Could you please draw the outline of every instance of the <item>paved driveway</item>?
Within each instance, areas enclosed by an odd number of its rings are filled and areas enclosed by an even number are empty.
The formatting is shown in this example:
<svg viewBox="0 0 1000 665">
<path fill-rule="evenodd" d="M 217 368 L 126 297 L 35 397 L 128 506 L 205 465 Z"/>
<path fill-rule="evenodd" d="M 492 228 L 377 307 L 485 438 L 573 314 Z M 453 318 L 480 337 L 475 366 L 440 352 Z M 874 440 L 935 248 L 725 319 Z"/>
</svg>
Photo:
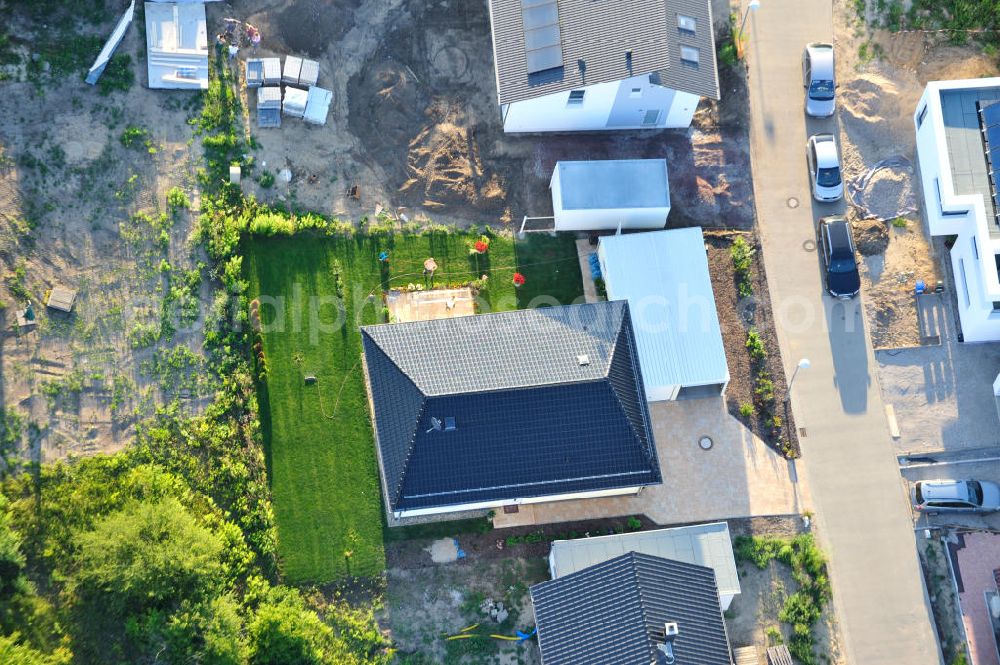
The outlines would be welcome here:
<svg viewBox="0 0 1000 665">
<path fill-rule="evenodd" d="M 939 663 L 940 658 L 923 587 L 907 500 L 900 482 L 875 376 L 874 361 L 858 302 L 838 303 L 823 297 L 818 258 L 814 247 L 814 218 L 842 210 L 842 206 L 811 206 L 803 161 L 807 132 L 836 131 L 836 120 L 808 121 L 804 116 L 800 53 L 808 41 L 832 41 L 832 7 L 829 0 L 771 0 L 762 4 L 748 26 L 753 178 L 764 257 L 784 360 L 790 369 L 801 357 L 808 357 L 813 365 L 797 377 L 791 401 L 798 425 L 807 431 L 801 439 L 803 458 L 799 470 L 807 476 L 821 538 L 830 556 L 834 600 L 849 661 L 858 665 Z"/>
<path fill-rule="evenodd" d="M 666 525 L 719 520 L 741 517 L 797 514 L 810 509 L 807 489 L 797 482 L 794 466 L 771 449 L 728 413 L 722 397 L 658 403 L 649 405 L 659 460 L 664 479 L 663 485 L 646 488 L 637 496 L 565 501 L 521 506 L 517 514 L 511 515 L 498 511 L 493 524 L 501 527 L 644 514 L 659 524 Z M 703 435 L 713 439 L 711 448 L 703 451 L 698 444 Z"/>
<path fill-rule="evenodd" d="M 964 344 L 958 342 L 954 311 L 954 292 L 950 292 L 940 299 L 942 325 L 937 328 L 941 337 L 941 345 L 877 352 L 878 372 L 884 400 L 894 408 L 901 435 L 897 443 L 898 453 L 926 454 L 941 451 L 956 452 L 993 446 L 1000 456 L 1000 423 L 997 416 L 997 404 L 993 394 L 993 382 L 1000 368 L 1000 343 Z"/>
</svg>

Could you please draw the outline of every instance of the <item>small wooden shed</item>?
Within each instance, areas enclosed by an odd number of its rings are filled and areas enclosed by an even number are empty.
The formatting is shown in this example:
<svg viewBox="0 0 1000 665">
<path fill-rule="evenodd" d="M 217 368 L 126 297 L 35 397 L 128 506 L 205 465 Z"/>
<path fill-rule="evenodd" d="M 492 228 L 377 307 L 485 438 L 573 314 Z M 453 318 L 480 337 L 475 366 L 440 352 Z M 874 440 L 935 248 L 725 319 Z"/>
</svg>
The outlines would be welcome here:
<svg viewBox="0 0 1000 665">
<path fill-rule="evenodd" d="M 65 312 L 71 312 L 73 308 L 77 294 L 76 290 L 60 286 L 55 286 L 49 293 L 46 305 L 49 308 Z"/>
</svg>

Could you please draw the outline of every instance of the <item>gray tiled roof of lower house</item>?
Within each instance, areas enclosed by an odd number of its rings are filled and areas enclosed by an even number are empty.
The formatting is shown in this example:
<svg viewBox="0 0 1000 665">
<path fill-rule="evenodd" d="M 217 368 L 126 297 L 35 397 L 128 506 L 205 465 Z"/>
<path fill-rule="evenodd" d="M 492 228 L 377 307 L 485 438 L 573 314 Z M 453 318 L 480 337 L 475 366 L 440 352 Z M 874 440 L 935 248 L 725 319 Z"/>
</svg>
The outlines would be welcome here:
<svg viewBox="0 0 1000 665">
<path fill-rule="evenodd" d="M 538 641 L 543 665 L 648 665 L 657 661 L 657 645 L 663 642 L 664 624 L 677 622 L 678 632 L 672 646 L 677 665 L 731 665 L 731 654 L 713 571 L 707 567 L 631 552 L 621 556 L 557 579 L 534 585 L 530 589 L 538 632 Z"/>
<path fill-rule="evenodd" d="M 649 485 L 661 480 L 627 304 L 606 302 L 419 322 L 362 327 L 362 338 L 383 476 L 390 510 L 397 511 Z M 575 356 L 581 352 L 591 354 L 589 365 L 580 366 Z M 561 354 L 570 353 L 571 363 L 560 362 Z M 454 430 L 444 427 L 453 418 Z"/>
<path fill-rule="evenodd" d="M 380 347 L 419 388 L 427 396 L 528 387 L 599 379 L 605 376 L 626 314 L 626 301 L 533 309 L 399 324 L 370 326 L 363 329 L 367 337 Z M 577 359 L 581 355 L 588 356 L 589 364 L 581 366 Z"/>
<path fill-rule="evenodd" d="M 673 89 L 715 99 L 720 98 L 710 0 L 584 0 L 557 0 L 563 67 L 533 74 L 528 73 L 521 0 L 490 0 L 490 7 L 499 102 L 503 105 L 582 87 L 647 74 L 658 74 L 660 84 Z M 697 47 L 700 57 L 697 66 L 681 61 L 681 46 Z M 678 14 L 697 20 L 694 34 L 678 29 Z M 630 68 L 627 63 L 626 53 L 632 51 Z M 585 63 L 585 72 L 581 72 L 579 62 Z"/>
<path fill-rule="evenodd" d="M 996 233 L 998 229 L 994 220 L 995 215 L 990 186 L 989 167 L 987 163 L 977 109 L 977 102 L 1000 99 L 1000 88 L 993 88 L 946 90 L 941 92 L 941 105 L 949 162 L 955 195 L 978 194 L 983 196 L 991 232 Z"/>
</svg>

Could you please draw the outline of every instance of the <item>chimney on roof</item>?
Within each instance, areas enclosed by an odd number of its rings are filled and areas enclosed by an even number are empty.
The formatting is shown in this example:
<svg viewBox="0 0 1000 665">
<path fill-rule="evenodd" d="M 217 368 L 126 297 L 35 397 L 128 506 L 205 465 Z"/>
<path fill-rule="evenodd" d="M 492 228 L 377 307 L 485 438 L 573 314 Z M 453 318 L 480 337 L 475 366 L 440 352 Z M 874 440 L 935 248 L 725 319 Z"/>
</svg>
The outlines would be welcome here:
<svg viewBox="0 0 1000 665">
<path fill-rule="evenodd" d="M 664 625 L 664 643 L 657 645 L 657 660 L 658 664 L 667 665 L 673 665 L 676 661 L 673 648 L 673 643 L 679 631 L 677 622 L 666 622 Z"/>
</svg>

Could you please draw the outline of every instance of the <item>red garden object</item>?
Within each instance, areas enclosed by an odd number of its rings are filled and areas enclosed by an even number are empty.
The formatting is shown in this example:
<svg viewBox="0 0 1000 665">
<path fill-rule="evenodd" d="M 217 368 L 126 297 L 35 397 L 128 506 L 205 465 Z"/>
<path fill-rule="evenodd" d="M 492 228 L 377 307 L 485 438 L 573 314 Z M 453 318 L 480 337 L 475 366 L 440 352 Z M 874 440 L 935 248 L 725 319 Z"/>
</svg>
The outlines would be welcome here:
<svg viewBox="0 0 1000 665">
<path fill-rule="evenodd" d="M 520 272 L 515 272 L 513 276 L 513 283 L 515 287 L 522 286 L 526 280 L 524 276 Z"/>
<path fill-rule="evenodd" d="M 477 253 L 482 254 L 487 252 L 489 245 L 485 240 L 479 240 L 474 243 L 474 248 Z"/>
</svg>

